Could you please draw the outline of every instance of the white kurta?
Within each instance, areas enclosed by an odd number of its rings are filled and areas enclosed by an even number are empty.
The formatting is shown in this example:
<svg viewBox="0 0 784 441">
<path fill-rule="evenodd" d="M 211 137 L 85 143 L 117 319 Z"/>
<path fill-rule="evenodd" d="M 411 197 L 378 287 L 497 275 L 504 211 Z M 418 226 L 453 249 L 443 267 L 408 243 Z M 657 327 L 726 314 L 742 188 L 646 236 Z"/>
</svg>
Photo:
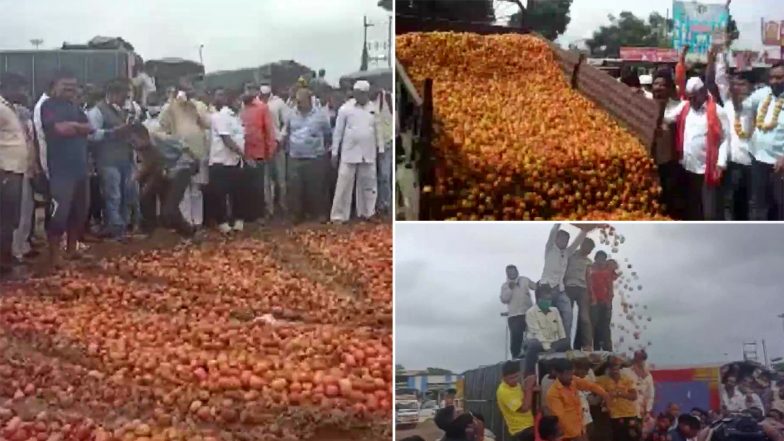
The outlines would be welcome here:
<svg viewBox="0 0 784 441">
<path fill-rule="evenodd" d="M 377 109 L 374 103 L 370 102 L 360 107 L 354 100 L 350 100 L 341 107 L 338 113 L 331 152 L 333 156 L 341 155 L 334 198 L 330 217 L 332 221 L 341 222 L 349 221 L 352 197 L 352 193 L 356 193 L 356 205 L 357 215 L 362 218 L 371 218 L 375 213 L 377 194 L 377 178 L 376 159 L 378 152 L 383 152 L 384 145 L 379 128 Z"/>
<path fill-rule="evenodd" d="M 686 171 L 697 174 L 705 174 L 706 165 L 708 122 L 707 103 L 700 109 L 691 108 L 686 116 L 683 140 L 683 156 L 680 163 Z M 725 170 L 728 159 L 730 134 L 730 123 L 726 111 L 717 104 L 717 115 L 722 127 L 722 138 L 719 148 L 717 166 Z M 688 101 L 683 101 L 680 105 L 665 112 L 664 120 L 670 123 L 675 122 Z"/>
<path fill-rule="evenodd" d="M 638 397 L 637 400 L 638 407 L 640 411 L 640 415 L 647 415 L 652 411 L 655 397 L 655 389 L 652 375 L 651 375 L 649 371 L 647 377 L 640 377 L 632 368 L 626 368 L 622 372 L 635 382 Z"/>
</svg>

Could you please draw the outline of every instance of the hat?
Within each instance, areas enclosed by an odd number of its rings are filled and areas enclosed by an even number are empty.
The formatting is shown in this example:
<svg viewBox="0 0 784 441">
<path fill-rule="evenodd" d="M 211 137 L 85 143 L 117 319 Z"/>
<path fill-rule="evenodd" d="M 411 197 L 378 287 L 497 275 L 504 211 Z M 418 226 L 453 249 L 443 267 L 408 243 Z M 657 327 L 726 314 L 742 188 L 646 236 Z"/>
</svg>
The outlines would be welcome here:
<svg viewBox="0 0 784 441">
<path fill-rule="evenodd" d="M 260 93 L 263 94 L 270 94 L 271 92 L 271 87 L 267 85 L 262 85 L 260 88 Z"/>
<path fill-rule="evenodd" d="M 653 80 L 652 75 L 640 75 L 639 78 L 640 84 L 643 85 L 641 86 L 652 85 Z"/>
<path fill-rule="evenodd" d="M 358 80 L 354 85 L 353 89 L 359 91 L 365 92 L 369 92 L 370 88 L 370 86 L 369 82 L 362 80 Z"/>
<path fill-rule="evenodd" d="M 691 77 L 688 81 L 686 85 L 686 93 L 689 94 L 695 93 L 701 90 L 704 86 L 703 81 L 698 77 Z"/>
</svg>

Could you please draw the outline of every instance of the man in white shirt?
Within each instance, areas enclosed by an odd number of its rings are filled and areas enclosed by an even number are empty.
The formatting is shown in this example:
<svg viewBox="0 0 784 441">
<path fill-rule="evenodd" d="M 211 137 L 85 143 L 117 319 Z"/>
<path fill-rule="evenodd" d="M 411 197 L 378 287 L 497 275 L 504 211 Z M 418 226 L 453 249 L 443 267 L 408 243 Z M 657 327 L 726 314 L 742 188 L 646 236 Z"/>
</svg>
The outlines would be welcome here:
<svg viewBox="0 0 784 441">
<path fill-rule="evenodd" d="M 752 161 L 750 141 L 755 129 L 754 115 L 751 108 L 744 108 L 743 103 L 752 93 L 751 72 L 744 72 L 736 73 L 731 78 L 727 71 L 728 67 L 725 53 L 718 54 L 718 48 L 714 47 L 709 53 L 708 68 L 706 75 L 707 86 L 711 89 L 714 83 L 722 101 L 730 124 L 730 134 L 727 169 L 724 174 L 722 193 L 724 213 L 722 217 L 726 220 L 748 220 L 751 195 L 751 167 Z"/>
<path fill-rule="evenodd" d="M 735 413 L 742 412 L 747 409 L 746 398 L 737 386 L 737 377 L 730 375 L 725 378 L 723 386 L 720 389 L 720 397 L 722 409 L 724 413 Z"/>
<path fill-rule="evenodd" d="M 378 154 L 384 152 L 384 144 L 378 124 L 376 105 L 369 100 L 369 83 L 365 81 L 357 81 L 354 86 L 354 99 L 345 103 L 339 110 L 332 145 L 332 158 L 333 166 L 338 165 L 338 176 L 330 220 L 339 224 L 349 220 L 352 200 L 352 192 L 356 192 L 356 211 L 359 218 L 368 219 L 374 217 L 377 198 L 377 182 L 376 163 Z"/>
<path fill-rule="evenodd" d="M 209 179 L 213 186 L 215 201 L 215 216 L 218 223 L 220 232 L 226 234 L 232 231 L 231 220 L 235 231 L 243 231 L 247 205 L 243 198 L 243 181 L 244 131 L 240 120 L 235 111 L 229 104 L 235 104 L 234 108 L 238 107 L 236 100 L 230 101 L 223 89 L 214 90 L 213 104 L 218 111 L 210 115 L 210 124 L 211 142 L 209 152 Z M 227 203 L 231 203 L 231 211 L 233 219 L 229 219 L 227 212 Z"/>
<path fill-rule="evenodd" d="M 289 108 L 281 98 L 272 92 L 271 85 L 261 85 L 259 99 L 267 104 L 272 117 L 275 134 L 278 145 L 276 152 L 272 159 L 265 163 L 264 183 L 265 191 L 265 200 L 267 207 L 267 214 L 272 217 L 275 213 L 275 204 L 276 198 L 281 212 L 287 211 L 286 162 L 286 152 L 283 145 L 283 141 L 286 136 L 286 125 L 288 118 Z"/>
<path fill-rule="evenodd" d="M 575 224 L 581 230 L 574 242 L 569 246 L 570 233 L 560 229 L 560 223 L 555 223 L 552 228 L 545 249 L 545 262 L 543 272 L 539 283 L 552 291 L 552 302 L 561 315 L 561 319 L 567 336 L 571 336 L 572 312 L 571 302 L 565 293 L 564 279 L 566 272 L 569 258 L 577 252 L 586 236 L 587 232 L 596 226 L 585 224 Z"/>
<path fill-rule="evenodd" d="M 772 67 L 768 74 L 768 86 L 760 89 L 751 94 L 743 103 L 743 108 L 752 110 L 757 126 L 752 137 L 752 189 L 751 216 L 752 220 L 784 220 L 784 111 L 784 63 L 779 62 Z"/>
<path fill-rule="evenodd" d="M 687 81 L 686 94 L 688 100 L 682 101 L 680 105 L 664 114 L 665 123 L 676 123 L 676 150 L 681 156 L 680 163 L 685 173 L 687 208 L 687 220 L 715 220 L 720 217 L 719 202 L 721 177 L 727 165 L 730 134 L 730 123 L 725 111 L 708 92 L 703 81 L 697 77 L 692 77 Z"/>
<path fill-rule="evenodd" d="M 569 257 L 564 278 L 565 292 L 571 303 L 570 306 L 573 309 L 576 302 L 578 309 L 578 320 L 573 347 L 579 349 L 585 348 L 589 349 L 593 348 L 593 342 L 591 317 L 590 313 L 591 307 L 591 302 L 588 294 L 587 285 L 587 271 L 592 262 L 589 256 L 593 250 L 595 245 L 592 239 L 585 239 L 582 244 L 578 252 Z"/>
<path fill-rule="evenodd" d="M 31 146 L 23 124 L 16 111 L 15 105 L 24 102 L 24 78 L 18 75 L 7 73 L 0 80 L 0 214 L 0 276 L 0 280 L 13 273 L 13 255 L 12 248 L 14 231 L 19 224 L 21 207 L 23 180 L 31 165 Z"/>
<path fill-rule="evenodd" d="M 558 309 L 552 306 L 551 290 L 544 286 L 539 286 L 536 291 L 537 304 L 526 312 L 527 335 L 525 361 L 525 376 L 535 374 L 535 369 L 541 352 L 564 352 L 571 349 L 569 341 Z"/>
<path fill-rule="evenodd" d="M 516 265 L 507 265 L 506 270 L 507 279 L 501 287 L 500 298 L 502 303 L 507 305 L 508 324 L 510 335 L 510 353 L 512 358 L 519 358 L 526 329 L 526 323 L 525 314 L 533 305 L 530 294 L 530 290 L 536 290 L 536 283 L 524 276 L 520 276 Z"/>
</svg>

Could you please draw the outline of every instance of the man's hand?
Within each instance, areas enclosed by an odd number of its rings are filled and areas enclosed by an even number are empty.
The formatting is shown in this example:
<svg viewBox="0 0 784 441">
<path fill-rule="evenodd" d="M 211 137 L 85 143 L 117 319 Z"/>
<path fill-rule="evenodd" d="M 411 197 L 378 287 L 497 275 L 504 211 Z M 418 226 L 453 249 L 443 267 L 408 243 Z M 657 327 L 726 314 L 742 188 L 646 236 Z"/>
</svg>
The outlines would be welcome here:
<svg viewBox="0 0 784 441">
<path fill-rule="evenodd" d="M 75 129 L 78 134 L 89 135 L 95 132 L 94 128 L 88 123 L 75 123 L 74 126 Z"/>
<path fill-rule="evenodd" d="M 774 169 L 775 173 L 780 174 L 784 174 L 784 157 L 782 157 L 777 160 L 774 166 Z"/>
<path fill-rule="evenodd" d="M 690 48 L 690 47 L 688 44 L 683 46 L 681 51 L 679 55 L 681 61 L 685 61 L 686 56 Z"/>
<path fill-rule="evenodd" d="M 717 45 L 712 45 L 709 50 L 708 55 L 708 64 L 710 65 L 715 63 L 719 48 Z"/>
</svg>

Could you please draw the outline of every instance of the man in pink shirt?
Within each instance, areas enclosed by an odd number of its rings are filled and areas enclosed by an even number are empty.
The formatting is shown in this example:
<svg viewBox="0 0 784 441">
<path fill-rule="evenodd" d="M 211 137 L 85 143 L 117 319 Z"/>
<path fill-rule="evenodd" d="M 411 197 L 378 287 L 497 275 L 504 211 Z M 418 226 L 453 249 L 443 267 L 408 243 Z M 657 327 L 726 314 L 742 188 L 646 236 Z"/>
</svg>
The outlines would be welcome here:
<svg viewBox="0 0 784 441">
<path fill-rule="evenodd" d="M 276 153 L 277 145 L 272 117 L 268 106 L 252 92 L 246 92 L 243 98 L 244 107 L 240 114 L 245 133 L 245 155 L 246 163 L 245 172 L 244 199 L 249 205 L 249 221 L 253 222 L 264 216 L 264 162 L 272 159 Z"/>
</svg>

